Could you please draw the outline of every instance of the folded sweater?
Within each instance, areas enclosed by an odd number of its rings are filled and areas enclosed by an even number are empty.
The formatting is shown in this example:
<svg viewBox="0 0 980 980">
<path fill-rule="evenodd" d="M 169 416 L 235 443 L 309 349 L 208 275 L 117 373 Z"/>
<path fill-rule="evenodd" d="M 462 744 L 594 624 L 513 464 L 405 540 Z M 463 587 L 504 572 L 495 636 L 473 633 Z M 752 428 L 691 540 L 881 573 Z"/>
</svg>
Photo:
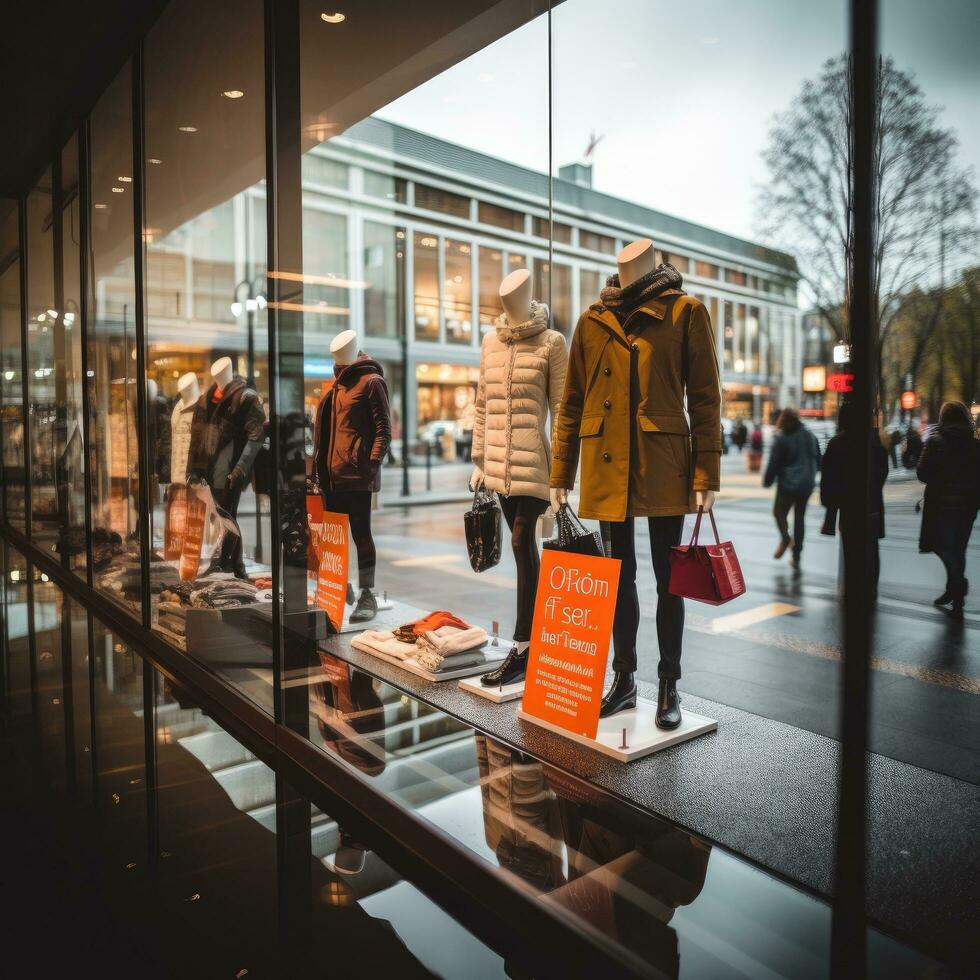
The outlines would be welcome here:
<svg viewBox="0 0 980 980">
<path fill-rule="evenodd" d="M 469 627 L 463 629 L 452 626 L 445 626 L 424 633 L 417 639 L 418 661 L 426 670 L 437 671 L 446 659 L 461 654 L 481 648 L 488 642 L 488 635 L 482 627 Z"/>
<path fill-rule="evenodd" d="M 391 631 L 366 630 L 357 634 L 351 641 L 352 647 L 366 653 L 394 657 L 400 660 L 404 660 L 414 656 L 418 652 L 415 643 L 407 643 L 397 639 Z"/>
</svg>

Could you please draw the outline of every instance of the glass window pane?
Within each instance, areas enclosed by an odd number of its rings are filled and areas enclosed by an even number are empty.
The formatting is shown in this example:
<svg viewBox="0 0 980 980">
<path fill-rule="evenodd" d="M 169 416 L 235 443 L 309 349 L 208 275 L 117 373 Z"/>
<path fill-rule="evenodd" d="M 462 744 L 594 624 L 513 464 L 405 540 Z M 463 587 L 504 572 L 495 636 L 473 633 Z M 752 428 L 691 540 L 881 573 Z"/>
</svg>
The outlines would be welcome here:
<svg viewBox="0 0 980 980">
<path fill-rule="evenodd" d="M 329 341 L 336 334 L 349 328 L 351 317 L 351 299 L 353 292 L 349 284 L 348 240 L 348 220 L 344 215 L 317 210 L 307 209 L 304 214 L 303 237 L 303 249 L 306 278 L 304 290 L 304 339 L 311 354 L 325 357 L 329 351 Z"/>
<path fill-rule="evenodd" d="M 696 276 L 709 279 L 718 279 L 719 275 L 719 267 L 711 263 L 701 260 L 696 260 L 694 272 Z"/>
<path fill-rule="evenodd" d="M 404 286 L 404 259 L 406 234 L 404 229 L 365 220 L 363 227 L 364 276 L 366 283 L 364 294 L 365 336 L 395 338 L 401 335 L 402 324 L 399 317 Z"/>
<path fill-rule="evenodd" d="M 433 235 L 416 232 L 413 237 L 414 281 L 414 319 L 416 340 L 439 340 L 439 263 L 438 238 Z"/>
<path fill-rule="evenodd" d="M 500 311 L 499 287 L 503 277 L 502 250 L 481 246 L 478 253 L 479 265 L 479 310 L 481 334 L 491 330 Z"/>
<path fill-rule="evenodd" d="M 404 178 L 396 177 L 370 170 L 365 170 L 363 176 L 365 194 L 402 204 L 407 203 L 407 182 Z"/>
<path fill-rule="evenodd" d="M 478 220 L 482 223 L 492 225 L 514 231 L 524 233 L 524 214 L 518 211 L 486 202 L 480 201 L 478 205 Z"/>
<path fill-rule="evenodd" d="M 6 206 L 0 224 L 0 366 L 2 370 L 0 377 L 0 434 L 2 438 L 4 515 L 7 522 L 21 531 L 25 530 L 25 446 L 23 416 L 23 374 L 22 365 L 19 236 L 18 211 L 15 202 L 4 202 Z"/>
<path fill-rule="evenodd" d="M 579 234 L 579 244 L 581 248 L 600 253 L 612 257 L 616 251 L 616 244 L 615 239 L 609 236 L 584 229 L 580 229 Z"/>
<path fill-rule="evenodd" d="M 443 240 L 445 279 L 443 294 L 444 302 L 445 337 L 449 343 L 470 344 L 472 336 L 472 301 L 471 284 L 472 248 L 470 244 L 447 238 Z"/>
<path fill-rule="evenodd" d="M 414 201 L 416 207 L 428 210 L 437 211 L 459 218 L 470 219 L 470 198 L 443 189 L 415 183 L 414 188 Z"/>
</svg>

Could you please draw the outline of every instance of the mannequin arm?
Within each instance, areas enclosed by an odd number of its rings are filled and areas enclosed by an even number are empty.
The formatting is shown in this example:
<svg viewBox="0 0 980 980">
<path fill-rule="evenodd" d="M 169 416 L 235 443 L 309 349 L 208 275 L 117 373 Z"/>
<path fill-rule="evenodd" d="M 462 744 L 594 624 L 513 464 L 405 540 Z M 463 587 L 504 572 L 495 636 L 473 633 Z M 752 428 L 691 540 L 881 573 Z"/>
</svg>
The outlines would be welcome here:
<svg viewBox="0 0 980 980">
<path fill-rule="evenodd" d="M 714 491 L 710 490 L 698 491 L 696 494 L 696 503 L 698 507 L 703 507 L 705 511 L 710 511 L 713 507 L 716 495 Z"/>
<path fill-rule="evenodd" d="M 550 348 L 549 355 L 548 397 L 551 419 L 551 440 L 554 441 L 558 418 L 561 406 L 568 365 L 568 353 L 564 338 L 559 335 L 553 341 Z"/>
<path fill-rule="evenodd" d="M 485 445 L 486 405 L 486 393 L 484 353 L 481 346 L 481 357 L 480 370 L 475 403 L 473 434 L 471 448 L 471 458 L 476 467 L 482 472 L 485 462 L 484 455 Z"/>
<path fill-rule="evenodd" d="M 480 466 L 474 466 L 468 484 L 470 491 L 475 491 L 477 486 L 484 481 L 484 472 Z"/>
<path fill-rule="evenodd" d="M 553 488 L 550 489 L 550 499 L 552 510 L 557 513 L 561 506 L 568 502 L 569 489 L 563 488 Z"/>
<path fill-rule="evenodd" d="M 554 441 L 550 485 L 552 489 L 567 490 L 573 488 L 579 453 L 579 431 L 587 382 L 585 357 L 583 348 L 581 331 L 577 325 L 569 350 L 563 394 L 554 429 Z"/>
<path fill-rule="evenodd" d="M 382 464 L 387 455 L 391 439 L 391 426 L 387 387 L 383 380 L 379 378 L 371 386 L 369 397 L 369 401 L 375 433 L 370 456 L 371 462 L 378 466 Z"/>
<path fill-rule="evenodd" d="M 686 390 L 687 405 L 691 426 L 694 472 L 693 489 L 699 492 L 720 490 L 721 426 L 721 389 L 713 330 L 705 307 L 698 302 L 691 311 L 688 332 L 689 354 L 689 366 Z"/>
</svg>

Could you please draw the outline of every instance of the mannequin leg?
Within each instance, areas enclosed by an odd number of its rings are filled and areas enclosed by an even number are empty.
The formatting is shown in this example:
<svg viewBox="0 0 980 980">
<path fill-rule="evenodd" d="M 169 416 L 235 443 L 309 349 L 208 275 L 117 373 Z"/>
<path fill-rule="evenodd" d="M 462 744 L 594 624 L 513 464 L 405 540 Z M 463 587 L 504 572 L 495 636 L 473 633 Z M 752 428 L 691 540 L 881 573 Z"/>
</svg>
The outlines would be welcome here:
<svg viewBox="0 0 980 980">
<path fill-rule="evenodd" d="M 613 645 L 614 649 L 613 670 L 623 673 L 633 673 L 637 669 L 636 640 L 640 615 L 636 581 L 636 562 L 634 540 L 634 518 L 628 517 L 624 522 L 603 522 L 603 536 L 609 541 L 610 557 L 621 560 L 620 574 L 613 628 Z"/>
<path fill-rule="evenodd" d="M 660 658 L 657 675 L 662 679 L 678 680 L 681 676 L 681 657 L 685 610 L 683 598 L 670 594 L 669 589 L 671 547 L 680 544 L 684 521 L 682 516 L 652 517 L 648 519 L 651 544 L 651 552 L 658 597 L 656 620 Z"/>
<path fill-rule="evenodd" d="M 373 589 L 375 583 L 376 553 L 371 526 L 371 491 L 350 491 L 348 492 L 326 492 L 322 494 L 325 510 L 345 514 L 349 517 L 350 533 L 356 548 L 358 567 L 358 580 L 360 589 Z"/>
<path fill-rule="evenodd" d="M 527 643 L 530 639 L 540 560 L 535 538 L 535 528 L 537 520 L 547 507 L 547 502 L 536 497 L 524 496 L 500 496 L 501 508 L 511 534 L 511 542 L 517 568 L 517 615 L 513 637 L 514 641 Z"/>
<path fill-rule="evenodd" d="M 222 571 L 235 573 L 238 577 L 245 577 L 242 538 L 240 532 L 238 536 L 226 536 L 222 544 L 220 567 Z M 216 505 L 235 521 L 237 527 L 237 512 L 242 492 L 241 488 L 231 489 L 214 490 L 213 495 Z"/>
</svg>

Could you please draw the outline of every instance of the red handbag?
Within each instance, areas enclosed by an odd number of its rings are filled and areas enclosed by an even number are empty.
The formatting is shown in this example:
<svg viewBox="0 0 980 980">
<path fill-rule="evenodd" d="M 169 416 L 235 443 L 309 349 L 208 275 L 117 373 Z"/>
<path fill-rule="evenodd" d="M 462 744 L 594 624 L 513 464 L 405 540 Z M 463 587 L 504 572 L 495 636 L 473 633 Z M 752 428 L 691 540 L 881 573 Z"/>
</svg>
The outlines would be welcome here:
<svg viewBox="0 0 980 980">
<path fill-rule="evenodd" d="M 740 565 L 732 542 L 720 542 L 713 512 L 708 511 L 716 543 L 703 545 L 697 543 L 704 509 L 699 508 L 690 543 L 672 547 L 670 558 L 671 570 L 669 588 L 671 594 L 715 605 L 720 605 L 745 593 L 746 589 Z"/>
</svg>

